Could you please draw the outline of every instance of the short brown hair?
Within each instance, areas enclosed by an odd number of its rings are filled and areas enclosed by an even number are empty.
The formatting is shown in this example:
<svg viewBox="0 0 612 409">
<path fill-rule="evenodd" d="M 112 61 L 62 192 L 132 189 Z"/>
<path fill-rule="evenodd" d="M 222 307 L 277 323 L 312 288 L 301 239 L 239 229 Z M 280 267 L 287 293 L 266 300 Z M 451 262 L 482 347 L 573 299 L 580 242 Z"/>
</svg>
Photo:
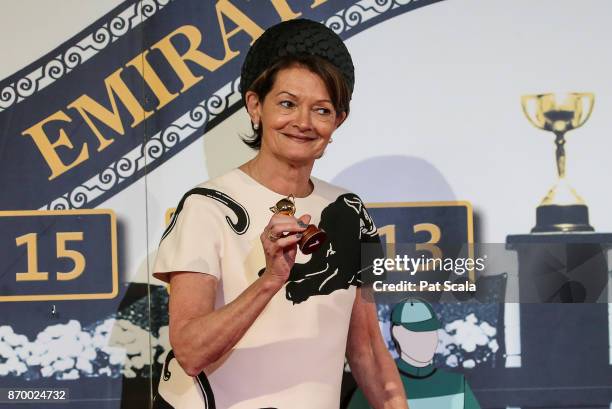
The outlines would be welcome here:
<svg viewBox="0 0 612 409">
<path fill-rule="evenodd" d="M 314 55 L 305 55 L 301 56 L 291 56 L 281 58 L 268 68 L 258 77 L 253 82 L 248 90 L 256 93 L 262 102 L 273 87 L 278 72 L 284 69 L 296 66 L 304 67 L 320 77 L 326 86 L 328 92 L 337 115 L 345 112 L 348 116 L 350 108 L 351 91 L 343 75 L 335 66 L 325 59 Z M 242 138 L 243 142 L 255 150 L 259 150 L 261 146 L 262 136 L 262 127 L 255 128 L 252 123 L 254 134 Z"/>
</svg>

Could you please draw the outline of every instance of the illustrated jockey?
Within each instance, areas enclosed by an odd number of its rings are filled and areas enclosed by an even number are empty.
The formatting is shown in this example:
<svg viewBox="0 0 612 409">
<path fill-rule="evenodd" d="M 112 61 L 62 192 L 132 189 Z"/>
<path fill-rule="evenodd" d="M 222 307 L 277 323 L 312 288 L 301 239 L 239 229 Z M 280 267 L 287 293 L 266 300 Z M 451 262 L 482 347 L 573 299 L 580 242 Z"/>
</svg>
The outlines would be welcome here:
<svg viewBox="0 0 612 409">
<path fill-rule="evenodd" d="M 433 364 L 433 359 L 438 343 L 438 330 L 442 327 L 432 307 L 426 302 L 416 298 L 409 298 L 395 305 L 391 315 L 391 336 L 399 356 L 396 362 L 406 394 L 410 409 L 481 409 L 463 374 L 449 372 L 436 368 Z M 370 408 L 361 390 L 357 389 L 349 402 L 348 409 L 366 409 Z"/>
</svg>

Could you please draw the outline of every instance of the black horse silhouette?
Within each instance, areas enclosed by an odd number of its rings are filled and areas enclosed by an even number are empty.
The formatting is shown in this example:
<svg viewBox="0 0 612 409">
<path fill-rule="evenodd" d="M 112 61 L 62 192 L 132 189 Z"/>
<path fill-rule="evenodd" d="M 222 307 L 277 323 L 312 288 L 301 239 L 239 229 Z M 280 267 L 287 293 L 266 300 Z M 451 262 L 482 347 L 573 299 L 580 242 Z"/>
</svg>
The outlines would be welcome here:
<svg viewBox="0 0 612 409">
<path fill-rule="evenodd" d="M 286 287 L 286 298 L 296 304 L 300 303 L 315 295 L 326 295 L 340 289 L 348 289 L 350 285 L 361 286 L 371 270 L 372 260 L 377 257 L 383 257 L 379 236 L 372 220 L 360 198 L 354 194 L 348 193 L 340 196 L 322 211 L 319 225 L 327 234 L 327 241 L 316 251 L 312 255 L 310 260 L 306 264 L 295 263 L 292 269 Z M 265 268 L 261 268 L 259 275 L 263 274 Z"/>
</svg>

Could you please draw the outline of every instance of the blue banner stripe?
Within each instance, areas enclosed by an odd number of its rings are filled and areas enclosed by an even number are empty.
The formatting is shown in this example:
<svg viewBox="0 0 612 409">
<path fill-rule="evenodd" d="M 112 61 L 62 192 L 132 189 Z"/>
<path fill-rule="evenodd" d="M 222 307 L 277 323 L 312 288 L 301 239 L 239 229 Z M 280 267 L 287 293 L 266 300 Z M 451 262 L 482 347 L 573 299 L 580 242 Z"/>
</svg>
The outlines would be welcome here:
<svg viewBox="0 0 612 409">
<path fill-rule="evenodd" d="M 236 78 L 248 47 L 263 29 L 280 21 L 282 13 L 269 3 L 252 4 L 246 1 L 201 2 L 194 0 L 157 1 L 166 4 L 160 10 L 150 9 L 148 19 L 136 29 L 128 29 L 95 55 L 75 66 L 68 76 L 62 76 L 28 98 L 0 113 L 3 133 L 0 155 L 4 169 L 0 174 L 0 183 L 10 194 L 0 197 L 0 209 L 46 209 L 91 208 L 113 196 L 179 152 L 240 107 Z M 394 16 L 439 1 L 373 0 L 350 1 L 327 1 L 314 9 L 305 4 L 292 10 L 303 17 L 324 22 L 345 39 L 371 26 Z M 31 66 L 42 66 L 59 53 L 70 49 L 66 44 Z M 110 13 L 95 23 L 114 24 Z M 94 26 L 75 38 L 81 39 L 95 32 Z M 142 7 L 142 3 L 133 2 L 129 7 Z M 144 69 L 148 77 L 141 76 Z"/>
</svg>

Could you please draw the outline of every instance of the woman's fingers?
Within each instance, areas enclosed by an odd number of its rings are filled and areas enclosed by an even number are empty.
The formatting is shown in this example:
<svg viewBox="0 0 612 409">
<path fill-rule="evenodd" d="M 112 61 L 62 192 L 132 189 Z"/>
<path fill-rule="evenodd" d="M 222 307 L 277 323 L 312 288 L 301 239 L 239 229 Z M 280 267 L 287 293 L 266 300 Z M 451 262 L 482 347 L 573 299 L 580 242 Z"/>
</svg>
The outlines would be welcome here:
<svg viewBox="0 0 612 409">
<path fill-rule="evenodd" d="M 268 224 L 267 229 L 271 229 L 274 233 L 285 232 L 295 232 L 305 230 L 311 219 L 311 215 L 306 214 L 297 219 L 291 216 L 283 215 L 274 215 L 270 220 Z"/>
<path fill-rule="evenodd" d="M 306 230 L 307 226 L 311 219 L 311 216 L 306 214 L 297 219 L 291 216 L 277 214 L 272 216 L 268 225 L 263 232 L 261 236 L 262 242 L 268 241 L 282 248 L 296 244 L 302 238 L 302 232 Z"/>
<path fill-rule="evenodd" d="M 268 226 L 268 231 L 272 234 L 278 237 L 284 236 L 288 233 L 293 233 L 305 231 L 305 227 L 300 226 L 296 220 L 289 223 L 281 223 Z"/>
<path fill-rule="evenodd" d="M 299 241 L 302 236 L 302 231 L 293 232 L 289 232 L 285 230 L 282 230 L 278 233 L 276 233 L 272 230 L 268 230 L 262 235 L 272 243 L 277 245 L 280 247 L 285 247 L 285 243 L 293 243 Z M 291 240 L 289 241 L 283 240 L 287 238 L 294 238 L 297 240 Z M 302 227 L 300 230 L 304 230 Z"/>
<path fill-rule="evenodd" d="M 297 243 L 298 243 L 302 236 L 301 232 L 296 234 L 288 235 L 288 236 L 281 238 L 278 239 L 275 243 L 278 247 L 283 248 L 283 249 L 287 247 L 293 246 Z"/>
<path fill-rule="evenodd" d="M 310 224 L 311 216 L 307 214 L 305 214 L 301 216 L 297 219 L 306 225 Z"/>
<path fill-rule="evenodd" d="M 296 218 L 295 217 L 283 214 L 278 213 L 273 215 L 272 215 L 269 222 L 269 225 L 274 224 L 295 222 Z"/>
<path fill-rule="evenodd" d="M 295 234 L 290 234 L 286 236 L 273 237 L 269 237 L 263 242 L 263 246 L 266 253 L 271 256 L 279 255 L 288 249 L 295 246 L 299 241 L 302 237 L 302 233 L 297 233 Z M 265 234 L 270 234 L 265 232 L 262 235 L 262 239 Z"/>
</svg>

